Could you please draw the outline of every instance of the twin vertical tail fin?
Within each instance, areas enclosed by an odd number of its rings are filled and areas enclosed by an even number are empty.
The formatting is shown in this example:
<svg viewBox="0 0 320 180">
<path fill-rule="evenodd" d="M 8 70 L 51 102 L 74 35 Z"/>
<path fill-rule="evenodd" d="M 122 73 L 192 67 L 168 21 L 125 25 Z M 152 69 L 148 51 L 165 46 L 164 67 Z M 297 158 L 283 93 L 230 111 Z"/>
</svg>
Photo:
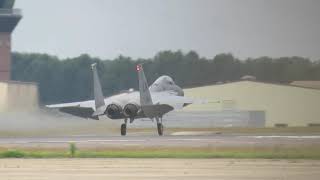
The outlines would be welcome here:
<svg viewBox="0 0 320 180">
<path fill-rule="evenodd" d="M 98 116 L 104 114 L 105 108 L 104 96 L 103 95 L 101 86 L 97 70 L 96 66 L 97 64 L 95 63 L 91 65 L 91 66 L 93 73 L 93 81 L 94 91 L 95 107 L 96 109 L 92 116 Z"/>
</svg>

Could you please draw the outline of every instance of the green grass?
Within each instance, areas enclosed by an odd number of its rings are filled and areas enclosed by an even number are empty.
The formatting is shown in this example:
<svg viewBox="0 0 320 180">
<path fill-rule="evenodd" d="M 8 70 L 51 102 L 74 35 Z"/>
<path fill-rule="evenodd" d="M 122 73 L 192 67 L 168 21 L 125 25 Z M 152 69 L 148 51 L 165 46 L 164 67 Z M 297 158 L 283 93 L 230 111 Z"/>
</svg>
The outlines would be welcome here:
<svg viewBox="0 0 320 180">
<path fill-rule="evenodd" d="M 25 152 L 20 151 L 16 150 L 11 150 L 3 152 L 0 154 L 0 157 L 5 158 L 21 158 L 26 156 Z"/>
<path fill-rule="evenodd" d="M 71 156 L 71 157 L 75 157 L 77 149 L 76 144 L 74 143 L 69 143 L 69 152 Z"/>
<path fill-rule="evenodd" d="M 61 150 L 57 151 L 52 151 L 44 150 L 46 151 L 36 150 L 8 150 L 0 152 L 0 158 L 68 158 L 72 157 L 79 158 L 229 158 L 242 159 L 240 158 L 257 159 L 261 158 L 266 159 L 320 159 L 320 153 L 319 149 L 310 149 L 262 149 L 258 150 L 242 149 L 227 149 L 213 150 L 203 149 L 205 150 L 197 149 L 196 150 L 190 149 L 182 150 L 184 149 L 162 150 L 164 149 L 156 150 L 152 149 L 124 150 L 118 150 L 82 151 L 78 151 L 72 156 L 69 151 L 65 151 Z"/>
</svg>

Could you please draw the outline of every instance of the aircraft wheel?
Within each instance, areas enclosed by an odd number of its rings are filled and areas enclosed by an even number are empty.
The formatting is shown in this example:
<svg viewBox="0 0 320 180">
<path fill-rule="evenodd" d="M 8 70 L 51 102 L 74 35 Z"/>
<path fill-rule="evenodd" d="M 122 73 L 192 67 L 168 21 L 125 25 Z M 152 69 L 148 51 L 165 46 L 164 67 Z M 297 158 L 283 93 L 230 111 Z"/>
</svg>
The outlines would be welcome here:
<svg viewBox="0 0 320 180">
<path fill-rule="evenodd" d="M 121 127 L 121 135 L 124 136 L 126 135 L 126 124 L 122 124 Z"/>
<path fill-rule="evenodd" d="M 157 123 L 158 134 L 159 136 L 163 136 L 163 127 L 162 123 Z"/>
</svg>

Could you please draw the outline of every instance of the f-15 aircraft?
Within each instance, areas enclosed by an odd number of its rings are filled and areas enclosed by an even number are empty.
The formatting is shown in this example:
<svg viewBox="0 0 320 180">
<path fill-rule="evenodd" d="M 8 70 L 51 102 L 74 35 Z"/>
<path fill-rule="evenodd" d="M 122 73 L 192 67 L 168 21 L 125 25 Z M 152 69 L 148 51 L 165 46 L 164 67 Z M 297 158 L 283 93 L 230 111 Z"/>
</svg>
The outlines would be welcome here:
<svg viewBox="0 0 320 180">
<path fill-rule="evenodd" d="M 128 119 L 131 124 L 135 119 L 146 118 L 155 119 L 157 124 L 157 128 L 159 136 L 163 136 L 163 128 L 162 119 L 163 115 L 175 109 L 180 109 L 195 102 L 192 98 L 184 97 L 184 92 L 180 87 L 176 85 L 172 78 L 168 76 L 161 76 L 149 87 L 141 64 L 137 65 L 136 69 L 138 74 L 139 84 L 139 91 L 133 91 L 133 90 L 118 94 L 110 97 L 104 98 L 96 66 L 96 64 L 92 64 L 91 66 L 93 73 L 94 100 L 61 104 L 47 105 L 48 108 L 57 108 L 62 112 L 71 114 L 80 117 L 99 120 L 99 116 L 105 115 L 111 119 L 124 120 L 124 122 L 121 126 L 121 135 L 125 137 L 127 127 Z"/>
</svg>

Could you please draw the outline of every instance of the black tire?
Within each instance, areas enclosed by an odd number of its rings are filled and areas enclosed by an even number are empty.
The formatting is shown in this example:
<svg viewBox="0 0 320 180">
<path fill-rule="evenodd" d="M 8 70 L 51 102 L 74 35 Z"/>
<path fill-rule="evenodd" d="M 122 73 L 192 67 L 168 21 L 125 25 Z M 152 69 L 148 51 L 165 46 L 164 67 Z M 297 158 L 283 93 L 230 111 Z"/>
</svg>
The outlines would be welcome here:
<svg viewBox="0 0 320 180">
<path fill-rule="evenodd" d="M 126 124 L 122 124 L 121 127 L 121 135 L 124 136 L 126 135 Z"/>
<path fill-rule="evenodd" d="M 158 123 L 157 125 L 158 133 L 159 136 L 163 136 L 163 127 L 162 123 Z"/>
</svg>

